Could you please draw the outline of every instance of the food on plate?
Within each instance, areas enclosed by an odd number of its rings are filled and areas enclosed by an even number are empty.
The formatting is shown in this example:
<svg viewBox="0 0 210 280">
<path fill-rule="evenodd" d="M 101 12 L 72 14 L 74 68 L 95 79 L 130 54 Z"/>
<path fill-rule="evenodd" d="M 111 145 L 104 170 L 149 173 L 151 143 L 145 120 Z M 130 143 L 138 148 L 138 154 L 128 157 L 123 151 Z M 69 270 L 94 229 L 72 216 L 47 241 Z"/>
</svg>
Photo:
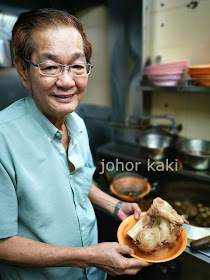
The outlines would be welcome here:
<svg viewBox="0 0 210 280">
<path fill-rule="evenodd" d="M 174 200 L 169 201 L 170 205 L 176 210 L 178 214 L 182 215 L 188 220 L 190 224 L 199 227 L 210 227 L 210 207 L 204 202 L 205 203 L 194 202 L 186 199 L 181 201 L 177 200 L 173 201 Z"/>
<path fill-rule="evenodd" d="M 135 243 L 141 251 L 155 255 L 159 256 L 165 254 L 169 249 L 175 247 L 177 239 L 181 233 L 180 227 L 185 223 L 189 222 L 183 217 L 185 216 L 181 216 L 173 209 L 169 203 L 158 197 L 153 200 L 152 205 L 145 214 L 127 233 L 127 234 Z"/>
</svg>

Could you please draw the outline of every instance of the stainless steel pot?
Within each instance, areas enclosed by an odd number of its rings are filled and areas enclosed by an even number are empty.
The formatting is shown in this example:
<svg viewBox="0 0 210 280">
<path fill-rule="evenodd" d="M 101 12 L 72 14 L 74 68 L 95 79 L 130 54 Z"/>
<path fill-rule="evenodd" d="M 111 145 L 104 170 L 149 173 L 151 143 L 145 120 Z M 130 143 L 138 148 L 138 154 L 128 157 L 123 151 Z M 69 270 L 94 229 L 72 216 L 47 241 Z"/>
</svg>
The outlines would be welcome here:
<svg viewBox="0 0 210 280">
<path fill-rule="evenodd" d="M 180 161 L 185 165 L 197 170 L 206 170 L 210 168 L 210 141 L 207 141 L 199 139 L 191 139 L 181 138 L 175 143 L 175 147 L 178 153 Z"/>
<path fill-rule="evenodd" d="M 148 133 L 143 135 L 140 139 L 139 144 L 143 153 L 143 157 L 151 159 L 155 161 L 161 160 L 169 156 L 170 154 L 171 149 L 173 145 L 173 136 L 171 135 L 160 133 Z"/>
</svg>

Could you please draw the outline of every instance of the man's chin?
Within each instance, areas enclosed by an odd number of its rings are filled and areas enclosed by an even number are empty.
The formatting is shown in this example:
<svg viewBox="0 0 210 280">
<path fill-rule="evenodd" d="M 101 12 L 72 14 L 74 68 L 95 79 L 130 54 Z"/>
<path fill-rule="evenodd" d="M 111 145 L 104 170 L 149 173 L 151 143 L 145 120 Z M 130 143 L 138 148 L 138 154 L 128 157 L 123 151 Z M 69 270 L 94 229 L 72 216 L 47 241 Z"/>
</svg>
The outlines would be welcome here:
<svg viewBox="0 0 210 280">
<path fill-rule="evenodd" d="M 72 104 L 67 104 L 60 106 L 59 111 L 58 113 L 61 114 L 66 115 L 75 111 L 79 103 L 78 101 L 76 104 L 76 102 Z"/>
</svg>

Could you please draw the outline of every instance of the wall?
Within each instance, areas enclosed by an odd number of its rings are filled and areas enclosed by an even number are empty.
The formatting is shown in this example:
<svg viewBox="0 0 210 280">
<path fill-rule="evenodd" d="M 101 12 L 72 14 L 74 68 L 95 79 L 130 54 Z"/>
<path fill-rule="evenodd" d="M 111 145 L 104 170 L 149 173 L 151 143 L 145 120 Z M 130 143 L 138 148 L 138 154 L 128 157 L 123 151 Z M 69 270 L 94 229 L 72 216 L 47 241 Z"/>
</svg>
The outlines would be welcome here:
<svg viewBox="0 0 210 280">
<path fill-rule="evenodd" d="M 87 90 L 85 95 L 81 103 L 91 104 L 104 105 L 110 106 L 111 102 L 110 89 L 110 79 L 108 45 L 108 22 L 107 7 L 102 5 L 89 9 L 86 9 L 76 15 L 82 23 L 85 31 L 89 36 L 91 40 L 93 47 L 93 54 L 91 60 L 94 68 L 89 76 L 89 81 Z"/>
<path fill-rule="evenodd" d="M 144 62 L 149 56 L 154 63 L 156 56 L 161 56 L 163 63 L 172 61 L 187 60 L 189 65 L 204 64 L 210 64 L 210 34 L 209 30 L 210 24 L 210 19 L 209 15 L 210 7 L 210 0 L 200 0 L 197 7 L 193 9 L 186 7 L 192 0 L 178 0 L 174 1 L 168 0 L 145 0 L 144 5 Z M 210 118 L 210 87 L 209 93 L 169 92 L 154 92 L 152 95 L 152 106 L 151 110 L 152 114 L 172 114 L 176 119 L 177 123 L 182 123 L 183 127 L 182 135 L 191 138 L 198 138 L 210 140 L 209 120 Z"/>
<path fill-rule="evenodd" d="M 198 6 L 194 9 L 186 7 L 192 0 L 144 0 L 144 36 L 143 40 L 144 54 L 144 62 L 148 56 L 154 61 L 156 56 L 161 56 L 163 63 L 172 61 L 187 60 L 189 65 L 198 64 L 210 64 L 210 34 L 209 30 L 210 24 L 210 19 L 209 15 L 210 7 L 210 0 L 202 0 L 198 1 Z M 89 77 L 89 83 L 83 103 L 103 105 L 111 105 L 110 91 L 109 62 L 108 45 L 108 34 L 107 7 L 103 6 L 98 6 L 94 8 L 84 10 L 77 15 L 83 24 L 86 31 L 92 40 L 93 46 L 93 56 L 91 60 L 94 66 L 93 71 Z M 210 140 L 209 120 L 210 118 L 210 93 L 168 92 L 152 92 L 150 113 L 155 114 L 170 114 L 174 116 L 177 122 L 183 124 L 183 129 L 181 135 L 192 138 L 200 138 Z"/>
</svg>

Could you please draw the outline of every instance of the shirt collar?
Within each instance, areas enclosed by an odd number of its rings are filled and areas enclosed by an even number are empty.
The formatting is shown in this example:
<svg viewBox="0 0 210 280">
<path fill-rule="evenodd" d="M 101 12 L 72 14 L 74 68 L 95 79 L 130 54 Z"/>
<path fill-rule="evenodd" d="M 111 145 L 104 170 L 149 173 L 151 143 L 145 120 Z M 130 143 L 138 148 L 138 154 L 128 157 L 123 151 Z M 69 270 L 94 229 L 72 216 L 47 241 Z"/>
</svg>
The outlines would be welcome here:
<svg viewBox="0 0 210 280">
<path fill-rule="evenodd" d="M 26 99 L 26 105 L 30 113 L 39 124 L 40 125 L 50 141 L 52 141 L 55 136 L 56 133 L 60 133 L 59 131 L 46 117 L 39 109 L 36 104 L 31 93 L 29 93 Z M 66 118 L 66 125 L 68 130 L 71 135 L 72 136 L 78 140 L 79 139 L 81 135 L 83 130 L 81 126 L 78 124 L 73 116 L 74 113 L 70 114 L 68 114 Z"/>
</svg>

